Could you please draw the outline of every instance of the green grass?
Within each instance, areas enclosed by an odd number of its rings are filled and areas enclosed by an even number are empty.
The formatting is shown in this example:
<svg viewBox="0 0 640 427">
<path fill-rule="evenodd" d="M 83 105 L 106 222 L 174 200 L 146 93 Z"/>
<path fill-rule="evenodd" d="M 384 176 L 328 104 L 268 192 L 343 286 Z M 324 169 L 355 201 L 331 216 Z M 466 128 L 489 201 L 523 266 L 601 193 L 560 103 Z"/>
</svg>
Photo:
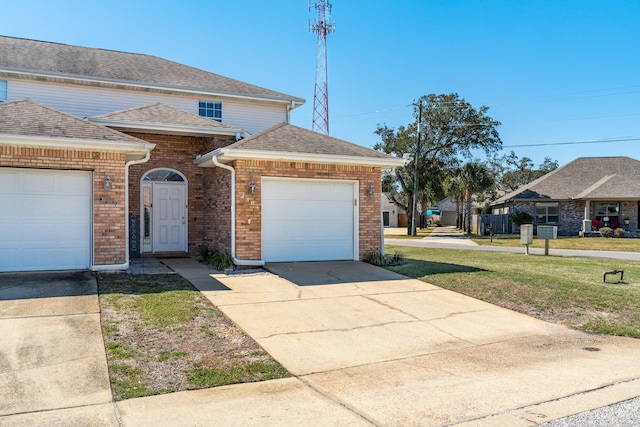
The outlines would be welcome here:
<svg viewBox="0 0 640 427">
<path fill-rule="evenodd" d="M 215 332 L 220 328 L 231 331 L 232 325 L 216 307 L 188 282 L 176 275 L 139 276 L 100 274 L 98 279 L 102 326 L 114 400 L 120 400 L 190 389 L 286 377 L 290 375 L 281 365 L 274 361 L 255 344 L 240 343 Z M 244 355 L 241 345 L 246 345 L 251 355 Z"/>
<path fill-rule="evenodd" d="M 158 390 L 150 389 L 145 381 L 141 379 L 141 369 L 135 368 L 123 363 L 114 363 L 109 366 L 111 380 L 110 380 L 114 396 L 119 400 L 154 395 L 171 391 L 169 390 Z"/>
<path fill-rule="evenodd" d="M 585 238 L 577 237 L 559 236 L 558 239 L 549 241 L 549 247 L 553 249 L 595 250 L 606 251 L 640 252 L 640 239 L 634 238 L 614 238 L 592 237 Z M 516 234 L 501 235 L 493 235 L 493 241 L 491 242 L 490 236 L 484 236 L 472 235 L 472 240 L 481 245 L 520 247 L 524 247 L 520 242 L 520 237 Z M 544 248 L 546 240 L 538 239 L 534 236 L 534 243 L 529 247 Z"/>
<path fill-rule="evenodd" d="M 608 259 L 596 259 L 471 251 L 387 246 L 387 250 L 402 253 L 406 259 L 405 264 L 387 269 L 448 289 L 549 321 L 560 323 L 587 331 L 612 335 L 640 337 L 640 266 L 637 262 Z M 606 283 L 602 283 L 603 272 L 614 269 L 624 269 L 624 282 L 618 283 L 619 276 L 609 276 Z"/>
<path fill-rule="evenodd" d="M 116 341 L 112 341 L 114 342 L 109 342 L 106 346 L 107 352 L 108 350 L 114 359 L 123 359 L 137 357 L 141 355 L 141 353 L 130 346 Z"/>
<path fill-rule="evenodd" d="M 188 372 L 187 378 L 190 384 L 201 387 L 214 387 L 222 385 L 266 380 L 286 377 L 290 375 L 279 363 L 272 363 L 256 362 L 247 365 L 239 366 L 233 366 L 229 368 L 220 369 L 199 367 Z"/>
<path fill-rule="evenodd" d="M 198 294 L 192 290 L 176 290 L 169 292 L 146 294 L 140 296 L 130 307 L 139 314 L 141 321 L 159 328 L 164 328 L 173 325 L 182 324 L 191 321 L 199 314 L 200 310 L 197 303 Z"/>
</svg>

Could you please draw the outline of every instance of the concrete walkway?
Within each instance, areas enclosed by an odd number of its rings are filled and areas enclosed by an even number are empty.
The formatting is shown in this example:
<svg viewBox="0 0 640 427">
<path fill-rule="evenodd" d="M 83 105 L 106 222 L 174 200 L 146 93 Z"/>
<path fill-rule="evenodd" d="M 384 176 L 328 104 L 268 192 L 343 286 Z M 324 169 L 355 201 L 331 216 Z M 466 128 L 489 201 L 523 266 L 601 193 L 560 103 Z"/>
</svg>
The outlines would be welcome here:
<svg viewBox="0 0 640 427">
<path fill-rule="evenodd" d="M 430 235 L 422 239 L 403 239 L 393 238 L 393 235 L 386 235 L 384 240 L 386 245 L 432 248 L 473 250 L 482 251 L 497 252 L 524 253 L 524 246 L 520 247 L 491 246 L 485 245 L 478 245 L 454 227 L 436 227 Z M 605 258 L 640 261 L 640 252 L 593 251 L 585 250 L 553 249 L 549 249 L 549 255 L 554 256 L 564 256 L 598 258 Z M 539 255 L 544 255 L 544 248 L 529 248 L 530 254 Z"/>
<path fill-rule="evenodd" d="M 0 273 L 0 425 L 5 426 L 117 426 L 118 422 L 112 398 L 107 370 L 106 358 L 100 323 L 100 314 L 96 280 L 91 272 L 48 272 L 44 273 Z"/>
<path fill-rule="evenodd" d="M 544 322 L 369 265 L 355 262 L 268 264 L 272 273 L 237 274 L 231 275 L 215 274 L 194 261 L 181 259 L 164 261 L 173 269 L 196 284 L 208 298 L 296 376 L 289 379 L 129 400 L 117 404 L 124 425 L 174 425 L 177 419 L 184 425 L 202 425 L 220 415 L 225 425 L 301 425 L 301 411 L 307 414 L 304 425 L 376 425 L 383 426 L 490 425 L 529 426 L 640 396 L 640 340 L 590 335 Z"/>
</svg>

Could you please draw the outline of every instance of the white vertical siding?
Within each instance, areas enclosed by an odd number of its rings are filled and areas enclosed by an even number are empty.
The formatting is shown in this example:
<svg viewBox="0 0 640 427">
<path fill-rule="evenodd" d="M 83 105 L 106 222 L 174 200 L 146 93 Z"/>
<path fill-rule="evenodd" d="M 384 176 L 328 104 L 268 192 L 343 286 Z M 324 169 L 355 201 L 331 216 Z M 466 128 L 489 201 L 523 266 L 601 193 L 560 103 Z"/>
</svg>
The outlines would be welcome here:
<svg viewBox="0 0 640 427">
<path fill-rule="evenodd" d="M 164 94 L 122 89 L 115 89 L 37 81 L 31 80 L 8 79 L 8 100 L 27 98 L 62 111 L 81 117 L 90 117 L 158 102 L 193 113 L 198 115 L 198 99 L 220 100 L 223 104 L 223 122 L 240 128 L 251 134 L 258 132 L 279 123 L 287 121 L 287 108 L 285 104 L 270 104 L 254 102 L 242 102 L 216 99 L 212 97 L 201 97 L 190 95 Z"/>
</svg>

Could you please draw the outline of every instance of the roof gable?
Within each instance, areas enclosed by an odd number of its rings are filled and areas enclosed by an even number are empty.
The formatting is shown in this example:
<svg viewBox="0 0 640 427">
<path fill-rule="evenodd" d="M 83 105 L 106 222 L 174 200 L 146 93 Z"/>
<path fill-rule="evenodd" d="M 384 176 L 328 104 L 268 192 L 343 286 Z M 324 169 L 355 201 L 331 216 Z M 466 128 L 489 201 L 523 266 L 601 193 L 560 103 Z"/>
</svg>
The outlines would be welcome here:
<svg viewBox="0 0 640 427">
<path fill-rule="evenodd" d="M 4 36 L 0 36 L 0 72 L 38 72 L 59 77 L 78 78 L 88 78 L 114 83 L 135 83 L 148 86 L 159 86 L 169 90 L 192 90 L 211 93 L 253 97 L 291 102 L 302 104 L 304 100 L 296 97 L 260 87 L 154 56 L 70 45 Z"/>
<path fill-rule="evenodd" d="M 345 141 L 289 124 L 281 123 L 260 132 L 227 147 L 230 150 L 250 150 L 310 154 L 337 156 L 363 157 L 383 159 L 397 159 L 387 154 Z"/>
<path fill-rule="evenodd" d="M 75 116 L 38 103 L 29 99 L 0 102 L 0 134 L 42 137 L 120 142 L 125 142 L 145 144 L 142 140 L 88 121 Z"/>
<path fill-rule="evenodd" d="M 627 157 L 581 157 L 539 178 L 496 200 L 493 204 L 499 204 L 511 200 L 530 200 L 545 199 L 558 200 L 581 199 L 594 199 L 598 198 L 609 199 L 640 199 L 640 161 Z"/>
<path fill-rule="evenodd" d="M 231 134 L 242 133 L 241 129 L 207 118 L 161 103 L 154 103 L 147 105 L 113 112 L 88 118 L 90 120 L 108 126 L 122 129 L 137 130 L 148 130 L 165 131 L 173 130 L 177 133 L 212 134 Z"/>
</svg>

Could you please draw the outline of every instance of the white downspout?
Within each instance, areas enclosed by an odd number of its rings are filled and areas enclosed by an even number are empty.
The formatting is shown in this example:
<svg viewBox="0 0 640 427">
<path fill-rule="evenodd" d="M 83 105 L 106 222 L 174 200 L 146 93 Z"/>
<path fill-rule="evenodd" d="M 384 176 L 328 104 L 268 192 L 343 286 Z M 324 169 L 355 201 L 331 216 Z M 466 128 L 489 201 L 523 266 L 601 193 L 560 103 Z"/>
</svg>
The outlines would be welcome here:
<svg viewBox="0 0 640 427">
<path fill-rule="evenodd" d="M 248 266 L 261 267 L 265 265 L 265 262 L 261 260 L 241 260 L 236 258 L 236 244 L 235 233 L 236 229 L 235 206 L 235 190 L 236 184 L 235 175 L 235 169 L 231 166 L 224 164 L 218 162 L 217 155 L 212 156 L 212 163 L 217 167 L 231 171 L 231 249 L 231 255 L 233 263 L 239 266 Z"/>
<path fill-rule="evenodd" d="M 143 159 L 129 161 L 125 165 L 125 257 L 125 263 L 121 264 L 107 265 L 92 265 L 91 270 L 94 271 L 103 271 L 126 270 L 129 268 L 130 261 L 129 252 L 129 167 L 134 164 L 139 164 L 147 162 L 150 157 L 150 151 L 148 151 Z"/>
</svg>

